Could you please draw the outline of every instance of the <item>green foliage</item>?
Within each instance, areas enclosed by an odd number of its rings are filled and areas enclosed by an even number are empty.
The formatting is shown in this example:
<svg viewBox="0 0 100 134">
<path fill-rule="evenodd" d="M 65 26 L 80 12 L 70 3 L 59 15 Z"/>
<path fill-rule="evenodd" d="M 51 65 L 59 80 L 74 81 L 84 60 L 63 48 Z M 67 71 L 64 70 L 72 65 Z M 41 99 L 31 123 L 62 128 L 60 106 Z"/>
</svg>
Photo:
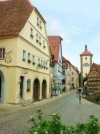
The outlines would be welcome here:
<svg viewBox="0 0 100 134">
<path fill-rule="evenodd" d="M 100 126 L 98 122 L 98 119 L 93 116 L 95 115 L 90 115 L 89 120 L 87 123 L 80 123 L 76 125 L 78 126 L 66 126 L 62 124 L 60 116 L 58 113 L 54 114 L 53 114 L 49 117 L 52 117 L 48 120 L 45 120 L 44 118 L 44 121 L 42 116 L 43 116 L 42 110 L 41 112 L 40 108 L 38 111 L 37 109 L 37 116 L 36 120 L 34 117 L 29 118 L 31 119 L 28 121 L 32 123 L 32 127 L 30 129 L 29 133 L 32 134 L 98 134 L 100 131 Z"/>
</svg>

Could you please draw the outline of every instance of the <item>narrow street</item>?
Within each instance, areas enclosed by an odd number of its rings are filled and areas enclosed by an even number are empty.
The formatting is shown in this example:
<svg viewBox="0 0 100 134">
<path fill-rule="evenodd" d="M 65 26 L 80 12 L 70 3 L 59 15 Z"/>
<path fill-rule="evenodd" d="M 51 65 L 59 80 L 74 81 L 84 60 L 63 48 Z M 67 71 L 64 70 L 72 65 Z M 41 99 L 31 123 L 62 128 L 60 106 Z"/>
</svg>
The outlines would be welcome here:
<svg viewBox="0 0 100 134">
<path fill-rule="evenodd" d="M 74 125 L 80 122 L 84 122 L 88 120 L 89 115 L 95 115 L 95 117 L 99 118 L 99 123 L 100 121 L 100 105 L 97 105 L 87 101 L 83 99 L 81 104 L 79 104 L 79 101 L 77 97 L 76 92 L 73 92 L 69 93 L 65 93 L 53 98 L 45 100 L 40 102 L 40 105 L 39 102 L 37 102 L 35 104 L 26 107 L 21 110 L 12 112 L 10 114 L 0 117 L 0 134 L 28 134 L 29 129 L 31 125 L 31 124 L 28 123 L 29 117 L 31 117 L 33 114 L 35 117 L 36 113 L 36 110 L 40 108 L 43 112 L 44 114 L 42 115 L 46 118 L 48 118 L 50 114 L 57 113 L 59 113 L 61 116 L 62 122 L 67 125 Z"/>
</svg>

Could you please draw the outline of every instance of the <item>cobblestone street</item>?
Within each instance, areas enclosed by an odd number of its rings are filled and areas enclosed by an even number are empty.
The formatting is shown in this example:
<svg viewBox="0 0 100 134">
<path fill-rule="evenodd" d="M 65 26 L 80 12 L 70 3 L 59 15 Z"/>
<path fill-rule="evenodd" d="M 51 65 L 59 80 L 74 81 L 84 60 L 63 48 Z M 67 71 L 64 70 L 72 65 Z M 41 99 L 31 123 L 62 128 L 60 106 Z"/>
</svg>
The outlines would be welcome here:
<svg viewBox="0 0 100 134">
<path fill-rule="evenodd" d="M 33 105 L 17 109 L 17 112 L 15 108 L 11 113 L 8 113 L 8 112 L 4 115 L 0 116 L 0 134 L 28 134 L 29 130 L 29 129 L 31 126 L 32 125 L 28 123 L 29 117 L 31 117 L 33 114 L 34 116 L 36 115 L 36 111 L 38 108 L 42 109 L 45 118 L 48 118 L 50 114 L 57 113 L 59 113 L 64 124 L 69 125 L 74 125 L 80 122 L 84 122 L 88 120 L 89 115 L 95 115 L 95 117 L 99 118 L 99 123 L 100 121 L 100 105 L 97 105 L 90 102 L 86 100 L 82 99 L 82 103 L 80 104 L 79 105 L 79 101 L 77 97 L 76 92 L 71 92 L 69 93 L 65 93 L 53 98 L 34 103 Z"/>
</svg>

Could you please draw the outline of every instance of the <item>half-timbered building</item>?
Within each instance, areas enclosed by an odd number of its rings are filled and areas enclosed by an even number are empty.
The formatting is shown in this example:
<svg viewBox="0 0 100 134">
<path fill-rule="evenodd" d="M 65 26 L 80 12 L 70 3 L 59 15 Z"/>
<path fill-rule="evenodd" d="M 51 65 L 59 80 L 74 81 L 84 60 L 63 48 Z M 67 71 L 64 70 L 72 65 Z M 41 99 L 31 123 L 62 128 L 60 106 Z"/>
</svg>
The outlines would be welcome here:
<svg viewBox="0 0 100 134">
<path fill-rule="evenodd" d="M 90 70 L 89 74 L 87 76 L 87 89 L 94 91 L 96 90 L 100 90 L 100 64 L 97 64 L 93 63 Z"/>
</svg>

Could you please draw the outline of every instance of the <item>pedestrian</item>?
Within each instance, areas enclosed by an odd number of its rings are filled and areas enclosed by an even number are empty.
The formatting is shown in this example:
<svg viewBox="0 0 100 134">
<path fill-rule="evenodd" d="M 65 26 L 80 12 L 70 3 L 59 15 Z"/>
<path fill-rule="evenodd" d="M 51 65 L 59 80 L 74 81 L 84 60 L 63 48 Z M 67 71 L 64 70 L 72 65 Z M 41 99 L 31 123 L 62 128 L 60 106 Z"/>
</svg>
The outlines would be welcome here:
<svg viewBox="0 0 100 134">
<path fill-rule="evenodd" d="M 79 102 L 81 105 L 81 92 L 79 95 Z"/>
<path fill-rule="evenodd" d="M 78 99 L 79 93 L 78 89 L 76 92 L 77 96 Z"/>
</svg>

